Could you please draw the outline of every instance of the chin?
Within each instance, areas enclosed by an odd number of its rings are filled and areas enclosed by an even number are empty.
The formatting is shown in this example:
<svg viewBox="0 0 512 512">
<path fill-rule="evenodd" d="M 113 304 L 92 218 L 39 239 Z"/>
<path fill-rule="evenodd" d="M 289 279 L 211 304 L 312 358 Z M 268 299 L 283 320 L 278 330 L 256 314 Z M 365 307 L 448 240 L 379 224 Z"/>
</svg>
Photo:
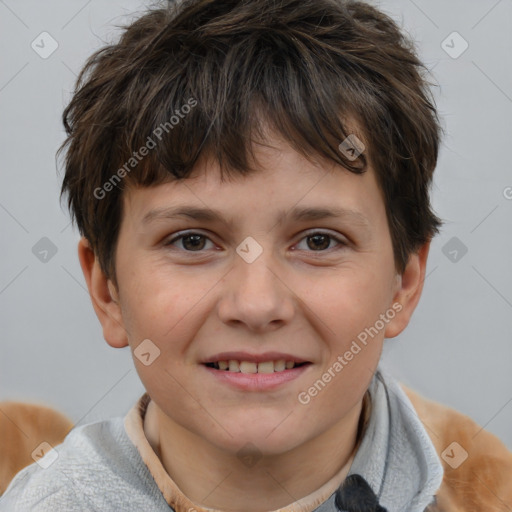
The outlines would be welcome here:
<svg viewBox="0 0 512 512">
<path fill-rule="evenodd" d="M 282 431 L 278 428 L 274 428 L 279 424 L 279 420 L 270 426 L 267 425 L 263 426 L 256 423 L 249 424 L 239 423 L 236 432 L 231 429 L 229 431 L 232 437 L 226 434 L 221 440 L 212 441 L 220 448 L 234 455 L 240 456 L 248 452 L 254 451 L 257 456 L 276 456 L 291 450 L 303 441 L 290 435 L 290 429 L 295 430 L 295 427 L 283 427 Z"/>
</svg>

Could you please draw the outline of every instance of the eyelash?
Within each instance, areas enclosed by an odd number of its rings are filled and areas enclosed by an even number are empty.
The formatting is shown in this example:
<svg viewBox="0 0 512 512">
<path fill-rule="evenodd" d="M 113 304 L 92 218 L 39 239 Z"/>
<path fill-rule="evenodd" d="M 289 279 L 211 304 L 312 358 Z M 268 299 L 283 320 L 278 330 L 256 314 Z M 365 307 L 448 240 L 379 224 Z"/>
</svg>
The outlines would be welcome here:
<svg viewBox="0 0 512 512">
<path fill-rule="evenodd" d="M 337 248 L 340 249 L 348 245 L 348 243 L 340 238 L 327 232 L 321 231 L 311 231 L 303 236 L 300 241 L 307 238 L 312 237 L 315 235 L 323 235 L 337 242 L 341 247 Z M 179 235 L 166 242 L 164 242 L 164 246 L 168 247 L 177 241 L 194 235 L 198 235 L 207 239 L 211 241 L 207 236 L 202 233 L 193 231 L 187 231 L 177 234 Z M 322 253 L 329 252 L 332 250 L 336 250 L 336 248 L 332 248 L 328 249 L 315 251 L 311 250 L 305 252 L 318 253 Z M 189 251 L 185 249 L 180 249 L 181 251 L 191 253 L 201 253 L 205 251 L 205 248 L 197 251 Z"/>
</svg>

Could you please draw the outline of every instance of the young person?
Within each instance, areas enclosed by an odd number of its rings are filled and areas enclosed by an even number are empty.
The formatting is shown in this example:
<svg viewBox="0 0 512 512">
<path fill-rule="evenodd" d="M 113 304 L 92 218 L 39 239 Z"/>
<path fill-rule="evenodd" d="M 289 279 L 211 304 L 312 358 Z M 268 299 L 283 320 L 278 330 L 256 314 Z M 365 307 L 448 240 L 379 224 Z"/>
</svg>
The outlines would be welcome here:
<svg viewBox="0 0 512 512">
<path fill-rule="evenodd" d="M 62 190 L 82 236 L 77 252 L 105 340 L 113 347 L 131 347 L 135 367 L 147 391 L 126 416 L 76 427 L 56 449 L 60 456 L 44 470 L 36 463 L 21 471 L 9 485 L 0 510 L 135 511 L 360 511 L 414 512 L 460 510 L 506 510 L 512 508 L 512 456 L 495 436 L 480 429 L 468 418 L 405 389 L 378 367 L 384 340 L 404 331 L 421 296 L 430 242 L 442 224 L 430 206 L 429 193 L 442 133 L 423 67 L 412 44 L 391 18 L 366 3 L 341 0 L 189 0 L 151 10 L 125 29 L 120 41 L 93 54 L 80 75 L 74 97 L 64 113 L 66 169 Z"/>
</svg>

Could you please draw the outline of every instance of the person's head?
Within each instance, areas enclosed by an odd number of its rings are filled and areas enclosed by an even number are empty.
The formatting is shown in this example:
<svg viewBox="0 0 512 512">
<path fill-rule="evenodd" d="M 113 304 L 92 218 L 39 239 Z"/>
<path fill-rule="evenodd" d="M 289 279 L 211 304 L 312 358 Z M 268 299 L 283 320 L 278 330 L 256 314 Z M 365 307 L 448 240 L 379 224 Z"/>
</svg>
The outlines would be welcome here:
<svg viewBox="0 0 512 512">
<path fill-rule="evenodd" d="M 178 5 L 152 10 L 126 28 L 119 42 L 94 53 L 80 75 L 75 93 L 63 116 L 67 134 L 63 191 L 83 238 L 78 246 L 81 263 L 105 339 L 112 347 L 142 347 L 146 360 L 135 351 L 136 368 L 154 402 L 171 420 L 225 448 L 234 451 L 243 439 L 255 442 L 262 451 L 277 453 L 307 441 L 348 415 L 361 400 L 379 360 L 384 337 L 394 337 L 405 328 L 421 294 L 429 243 L 442 224 L 430 208 L 429 191 L 437 160 L 441 129 L 422 66 L 413 45 L 390 18 L 366 3 L 337 0 L 186 0 Z M 242 351 L 254 355 L 278 351 L 308 362 L 299 377 L 271 391 L 240 391 L 222 382 L 204 365 L 223 359 L 221 353 Z M 274 429 L 288 409 L 294 411 L 283 429 Z M 214 402 L 213 417 L 200 407 Z M 339 216 L 331 217 L 321 210 L 338 210 Z"/>
</svg>

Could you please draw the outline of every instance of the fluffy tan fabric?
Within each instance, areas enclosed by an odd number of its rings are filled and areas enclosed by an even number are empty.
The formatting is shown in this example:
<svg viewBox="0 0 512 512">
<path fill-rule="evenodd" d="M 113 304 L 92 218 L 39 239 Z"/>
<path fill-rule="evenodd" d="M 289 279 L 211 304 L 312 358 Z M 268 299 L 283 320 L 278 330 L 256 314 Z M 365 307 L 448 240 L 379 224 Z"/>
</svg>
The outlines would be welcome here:
<svg viewBox="0 0 512 512">
<path fill-rule="evenodd" d="M 402 384 L 403 389 L 409 398 L 432 441 L 444 467 L 445 474 L 442 485 L 437 495 L 437 508 L 428 509 L 435 512 L 512 512 L 512 454 L 498 438 L 489 432 L 484 430 L 469 417 L 453 409 L 423 397 L 416 392 L 409 389 Z M 459 465 L 465 455 L 467 451 L 467 458 Z"/>
<path fill-rule="evenodd" d="M 405 391 L 431 439 L 444 467 L 445 475 L 442 485 L 437 495 L 437 505 L 429 508 L 427 512 L 512 512 L 512 454 L 497 437 L 482 429 L 470 418 L 455 410 L 423 397 L 402 384 Z M 0 402 L 0 494 L 3 493 L 16 473 L 33 462 L 32 453 L 44 441 L 53 446 L 60 444 L 73 426 L 72 422 L 62 414 L 50 408 L 38 405 L 13 402 Z M 459 464 L 466 452 L 468 457 Z"/>
<path fill-rule="evenodd" d="M 6 401 L 0 403 L 0 496 L 4 492 L 14 475 L 22 469 L 35 461 L 32 457 L 32 452 L 43 442 L 49 443 L 52 447 L 61 443 L 73 426 L 72 421 L 61 413 L 41 405 Z M 42 454 L 41 449 L 34 455 Z"/>
</svg>

